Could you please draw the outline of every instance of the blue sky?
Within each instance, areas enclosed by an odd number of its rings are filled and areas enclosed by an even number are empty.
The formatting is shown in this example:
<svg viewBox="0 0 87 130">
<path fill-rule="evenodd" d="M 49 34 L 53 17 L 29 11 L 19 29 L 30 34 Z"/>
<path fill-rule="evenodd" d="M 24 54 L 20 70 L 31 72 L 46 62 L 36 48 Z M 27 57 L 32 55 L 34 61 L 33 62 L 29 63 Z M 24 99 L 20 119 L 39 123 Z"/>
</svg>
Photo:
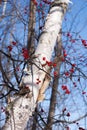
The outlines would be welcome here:
<svg viewBox="0 0 87 130">
<path fill-rule="evenodd" d="M 70 4 L 69 8 L 65 17 L 66 19 L 63 24 L 63 31 L 72 33 L 74 32 L 79 34 L 83 39 L 87 40 L 87 0 L 72 0 L 73 4 Z M 87 90 L 86 85 L 87 87 L 87 81 L 83 79 L 81 79 L 81 84 L 79 83 L 77 83 L 78 87 L 73 91 L 73 85 L 70 81 L 70 80 L 67 79 L 61 82 L 60 80 L 60 88 L 62 83 L 66 83 L 67 81 L 67 84 L 70 88 L 72 92 L 72 94 L 68 96 L 65 96 L 65 101 L 61 100 L 59 101 L 60 105 L 60 106 L 58 106 L 57 110 L 60 112 L 62 108 L 66 106 L 69 112 L 70 110 L 71 112 L 71 119 L 76 118 L 80 115 L 86 112 L 87 112 L 86 107 L 87 107 L 85 103 L 84 102 L 84 97 L 86 102 L 87 98 L 82 96 L 80 93 L 83 88 L 86 92 Z M 76 65 L 77 64 L 81 63 L 78 60 L 79 55 L 81 54 L 85 55 L 86 58 L 87 54 L 87 49 L 85 49 L 80 40 L 75 43 L 75 46 L 74 44 L 72 45 L 67 39 L 67 42 L 63 44 L 67 44 L 66 48 L 68 51 L 68 55 L 69 53 L 71 57 L 74 56 L 76 57 Z M 19 42 L 20 40 L 22 44 L 24 42 L 22 38 L 24 35 L 25 34 L 21 33 L 24 28 L 21 28 L 24 26 L 18 23 L 16 27 L 14 28 L 18 27 L 18 30 L 16 30 L 16 34 L 15 34 L 18 39 L 19 37 Z M 79 50 L 77 52 L 71 55 L 72 49 L 70 51 L 67 47 L 69 44 L 72 48 L 73 46 L 75 50 Z M 87 66 L 83 67 L 83 63 L 77 66 L 80 67 L 81 67 L 82 71 L 87 74 Z M 84 126 L 87 130 L 87 123 L 83 121 L 80 122 L 80 123 L 83 128 Z M 71 128 L 71 130 L 73 130 L 77 129 L 77 127 L 76 125 L 72 125 Z M 48 104 L 48 102 L 42 103 L 46 108 Z M 79 37 L 74 34 L 73 38 L 77 38 Z M 73 81 L 77 82 L 78 81 L 74 78 L 73 77 Z M 73 103 L 77 103 L 77 106 L 75 107 L 74 108 L 75 104 Z M 76 108 L 78 108 L 79 109 L 77 113 Z M 72 62 L 75 62 L 73 59 L 72 58 Z M 65 69 L 65 66 L 63 66 L 63 69 Z M 61 101 L 62 101 L 62 105 L 61 106 Z M 25 37 L 25 41 L 26 43 L 26 39 Z M 51 94 L 50 90 L 49 93 Z M 26 18 L 26 17 L 27 16 L 23 17 Z M 86 61 L 83 62 L 86 63 Z M 68 101 L 72 100 L 71 101 L 71 102 Z M 63 93 L 62 94 L 64 97 Z M 20 34 L 20 38 L 19 36 Z M 21 3 L 21 0 L 20 1 Z M 68 69 L 68 66 L 67 67 Z M 49 97 L 49 94 L 48 95 Z"/>
</svg>

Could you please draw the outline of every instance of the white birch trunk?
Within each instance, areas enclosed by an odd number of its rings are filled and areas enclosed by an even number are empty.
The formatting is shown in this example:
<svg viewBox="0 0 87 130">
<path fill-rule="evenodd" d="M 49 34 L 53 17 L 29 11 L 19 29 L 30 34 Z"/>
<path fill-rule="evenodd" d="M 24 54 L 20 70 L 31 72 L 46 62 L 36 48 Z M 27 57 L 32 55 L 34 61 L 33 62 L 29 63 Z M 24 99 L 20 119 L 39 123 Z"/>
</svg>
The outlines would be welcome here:
<svg viewBox="0 0 87 130">
<path fill-rule="evenodd" d="M 44 79 L 46 74 L 45 72 L 39 69 L 40 68 L 45 70 L 46 71 L 48 70 L 48 66 L 45 66 L 43 69 L 42 65 L 46 62 L 43 59 L 44 56 L 48 62 L 49 61 L 50 61 L 54 48 L 59 31 L 60 32 L 62 21 L 64 15 L 64 11 L 65 11 L 67 6 L 70 1 L 68 0 L 55 0 L 54 3 L 56 2 L 57 4 L 51 7 L 48 15 L 46 19 L 45 26 L 44 24 L 43 32 L 40 37 L 38 45 L 36 50 L 35 55 L 37 57 L 34 61 L 34 63 L 37 65 L 32 65 L 32 73 L 31 70 L 26 70 L 26 73 L 30 74 L 27 76 L 28 75 L 23 76 L 22 80 L 21 85 L 23 84 L 28 86 L 30 91 L 31 91 L 27 97 L 26 96 L 20 96 L 13 99 L 13 104 L 10 104 L 11 109 L 9 109 L 10 117 L 7 121 L 3 129 L 4 130 L 24 130 L 24 129 L 26 126 L 28 120 L 32 114 L 34 110 L 37 103 L 37 99 L 39 94 L 39 90 L 40 90 Z M 37 80 L 38 78 L 41 82 L 38 84 L 37 85 Z M 62 3 L 61 5 L 60 7 L 60 3 Z M 35 67 L 38 66 L 39 68 Z"/>
</svg>

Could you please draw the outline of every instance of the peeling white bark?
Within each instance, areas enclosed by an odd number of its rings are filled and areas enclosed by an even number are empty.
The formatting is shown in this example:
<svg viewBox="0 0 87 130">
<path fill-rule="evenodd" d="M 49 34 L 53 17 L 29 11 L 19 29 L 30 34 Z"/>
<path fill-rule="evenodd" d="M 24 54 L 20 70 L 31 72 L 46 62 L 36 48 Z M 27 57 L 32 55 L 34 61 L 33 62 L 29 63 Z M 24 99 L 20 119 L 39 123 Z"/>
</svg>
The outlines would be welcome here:
<svg viewBox="0 0 87 130">
<path fill-rule="evenodd" d="M 48 67 L 47 65 L 43 68 L 42 66 L 46 61 L 43 60 L 43 57 L 45 57 L 47 61 L 50 61 L 54 48 L 59 31 L 60 32 L 62 21 L 64 14 L 63 7 L 61 6 L 52 6 L 46 19 L 46 21 L 43 30 L 43 31 L 40 37 L 37 49 L 36 48 L 35 56 L 37 57 L 34 61 L 34 62 L 36 65 L 32 65 L 32 73 L 31 70 L 24 70 L 30 75 L 26 76 L 28 75 L 23 76 L 22 80 L 21 85 L 24 84 L 28 86 L 30 91 L 30 93 L 23 96 L 16 97 L 14 101 L 13 102 L 13 106 L 11 111 L 10 109 L 10 119 L 5 125 L 3 129 L 4 130 L 24 130 L 25 127 L 29 118 L 32 114 L 33 110 L 34 111 L 36 104 L 39 92 L 40 89 L 41 91 L 41 87 L 46 74 L 45 72 L 39 69 L 40 68 L 42 69 L 42 68 L 46 71 L 48 71 Z M 60 2 L 65 3 L 66 3 L 66 6 L 64 8 L 67 6 L 70 1 L 68 0 L 60 0 Z M 40 81 L 40 83 L 38 85 L 37 80 L 38 78 Z M 40 67 L 38 68 L 36 66 Z M 54 0 L 56 1 L 58 0 Z M 65 8 L 64 10 L 66 10 Z M 11 119 L 11 123 L 10 121 Z"/>
<path fill-rule="evenodd" d="M 33 97 L 32 99 L 30 98 L 22 97 L 18 97 L 14 100 L 13 104 L 14 102 L 14 105 L 12 109 L 12 110 L 9 111 L 11 115 L 10 120 L 7 121 L 3 129 L 4 130 L 24 130 L 25 126 L 26 127 L 28 119 L 29 119 L 29 116 L 32 116 L 32 112 L 33 112 L 35 107 L 35 103 L 33 101 Z"/>
<path fill-rule="evenodd" d="M 72 4 L 73 3 L 69 0 L 60 0 L 61 2 L 70 3 Z"/>
</svg>

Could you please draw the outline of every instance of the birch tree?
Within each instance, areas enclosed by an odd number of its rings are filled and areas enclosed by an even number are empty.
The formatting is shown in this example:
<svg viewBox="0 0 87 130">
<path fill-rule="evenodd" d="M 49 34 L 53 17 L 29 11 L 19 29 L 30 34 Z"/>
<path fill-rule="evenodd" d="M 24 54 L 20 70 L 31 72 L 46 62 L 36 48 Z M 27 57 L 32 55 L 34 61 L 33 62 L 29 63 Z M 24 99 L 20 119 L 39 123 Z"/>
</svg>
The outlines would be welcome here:
<svg viewBox="0 0 87 130">
<path fill-rule="evenodd" d="M 87 7 L 85 0 L 73 1 L 73 4 L 67 5 L 69 4 L 62 4 L 70 1 L 62 1 L 41 0 L 30 0 L 32 1 L 26 0 L 27 1 L 21 0 L 17 1 L 8 0 L 0 1 L 0 2 L 0 130 L 4 124 L 3 130 L 7 128 L 10 129 L 16 129 L 37 130 L 52 130 L 56 129 L 63 130 L 61 129 L 67 130 L 72 129 L 85 130 L 87 126 L 86 120 L 87 118 L 87 81 L 87 39 L 85 34 L 87 33 L 86 24 L 87 15 L 85 14 Z M 20 127 L 23 123 L 23 128 Z M 67 13 L 65 7 L 67 7 Z M 20 116 L 20 121 L 18 120 Z M 62 12 L 60 11 L 62 8 Z"/>
<path fill-rule="evenodd" d="M 39 40 L 38 45 L 32 58 L 29 62 L 32 63 L 30 64 L 27 62 L 28 68 L 26 66 L 24 70 L 24 74 L 22 77 L 21 82 L 19 86 L 19 93 L 24 92 L 23 94 L 18 94 L 11 97 L 11 102 L 7 105 L 8 118 L 3 129 L 4 130 L 24 130 L 27 124 L 28 119 L 32 116 L 32 112 L 33 113 L 38 102 L 44 100 L 45 95 L 44 95 L 46 88 L 47 88 L 50 81 L 50 73 L 51 69 L 48 65 L 49 61 L 50 62 L 52 55 L 56 42 L 58 36 L 60 36 L 59 34 L 61 30 L 62 21 L 67 8 L 70 1 L 68 0 L 54 0 L 52 3 L 44 25 L 43 30 L 39 38 Z"/>
</svg>

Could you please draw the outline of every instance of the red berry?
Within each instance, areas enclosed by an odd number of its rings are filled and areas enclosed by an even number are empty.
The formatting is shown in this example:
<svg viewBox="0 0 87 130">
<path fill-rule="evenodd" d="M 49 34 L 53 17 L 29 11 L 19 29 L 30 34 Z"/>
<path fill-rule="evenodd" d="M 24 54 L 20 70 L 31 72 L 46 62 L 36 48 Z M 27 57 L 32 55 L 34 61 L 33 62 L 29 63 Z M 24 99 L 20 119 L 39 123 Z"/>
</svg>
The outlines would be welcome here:
<svg viewBox="0 0 87 130">
<path fill-rule="evenodd" d="M 29 54 L 27 49 L 26 48 L 22 48 L 22 52 L 24 59 L 28 59 L 29 58 Z"/>
<path fill-rule="evenodd" d="M 54 72 L 54 76 L 55 78 L 58 74 L 55 70 Z"/>
<path fill-rule="evenodd" d="M 87 46 L 86 40 L 82 40 L 84 39 L 81 40 L 83 45 L 86 46 Z"/>
<path fill-rule="evenodd" d="M 74 87 L 77 87 L 76 82 L 73 82 Z"/>
<path fill-rule="evenodd" d="M 66 89 L 65 92 L 65 94 L 70 94 L 70 90 L 68 89 Z"/>
<path fill-rule="evenodd" d="M 63 85 L 62 86 L 62 90 L 67 90 L 67 86 Z"/>
<path fill-rule="evenodd" d="M 72 73 L 74 73 L 74 68 L 71 68 L 69 71 Z"/>
<path fill-rule="evenodd" d="M 73 67 L 77 66 L 75 65 L 77 64 L 72 64 Z"/>
<path fill-rule="evenodd" d="M 82 94 L 86 94 L 86 92 L 84 91 L 82 91 Z"/>
<path fill-rule="evenodd" d="M 86 44 L 86 40 L 82 40 L 84 39 L 81 40 L 83 45 Z"/>
<path fill-rule="evenodd" d="M 43 57 L 44 62 L 46 59 L 46 57 Z"/>
<path fill-rule="evenodd" d="M 55 63 L 53 63 L 53 67 L 56 67 L 58 65 Z"/>
<path fill-rule="evenodd" d="M 39 82 L 36 82 L 36 84 L 39 84 Z"/>
<path fill-rule="evenodd" d="M 10 51 L 12 51 L 12 46 L 10 44 L 8 47 L 9 52 Z"/>
<path fill-rule="evenodd" d="M 67 34 L 68 37 L 71 37 L 71 35 L 69 31 Z"/>
<path fill-rule="evenodd" d="M 50 61 L 51 62 L 47 61 L 46 60 L 46 64 L 49 66 L 52 66 L 52 62 Z"/>
<path fill-rule="evenodd" d="M 66 130 L 70 130 L 70 129 L 67 125 Z"/>
<path fill-rule="evenodd" d="M 70 113 L 68 112 L 66 116 L 70 117 Z"/>
<path fill-rule="evenodd" d="M 17 43 L 14 41 L 12 41 L 11 44 L 15 46 Z"/>
<path fill-rule="evenodd" d="M 64 53 L 64 57 L 68 56 L 66 55 L 68 54 Z"/>
<path fill-rule="evenodd" d="M 39 80 L 39 83 L 41 83 L 41 80 Z"/>
<path fill-rule="evenodd" d="M 65 76 L 69 76 L 69 72 L 65 72 Z"/>
</svg>

